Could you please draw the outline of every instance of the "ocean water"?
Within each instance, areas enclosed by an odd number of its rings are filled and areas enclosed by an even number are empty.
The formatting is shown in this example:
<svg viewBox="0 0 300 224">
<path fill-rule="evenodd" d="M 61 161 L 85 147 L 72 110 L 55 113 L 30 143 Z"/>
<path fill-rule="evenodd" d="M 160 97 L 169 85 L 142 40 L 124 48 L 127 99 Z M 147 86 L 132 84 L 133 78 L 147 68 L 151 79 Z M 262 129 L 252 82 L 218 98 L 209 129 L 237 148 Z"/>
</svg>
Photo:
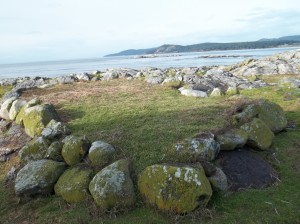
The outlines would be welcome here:
<svg viewBox="0 0 300 224">
<path fill-rule="evenodd" d="M 56 61 L 10 64 L 0 64 L 0 79 L 7 78 L 30 76 L 55 77 L 63 75 L 67 75 L 72 73 L 91 72 L 97 70 L 104 71 L 111 68 L 129 68 L 138 69 L 146 67 L 155 67 L 159 68 L 176 67 L 195 67 L 217 65 L 230 65 L 244 60 L 251 57 L 254 58 L 260 58 L 293 49 L 300 49 L 293 47 L 289 47 L 287 48 L 274 48 L 264 49 L 242 50 L 216 51 L 185 53 L 164 54 L 154 58 L 138 58 L 134 56 L 104 57 L 87 59 L 69 60 Z M 217 56 L 230 56 L 228 57 L 215 57 Z M 205 56 L 211 56 L 206 58 Z"/>
</svg>

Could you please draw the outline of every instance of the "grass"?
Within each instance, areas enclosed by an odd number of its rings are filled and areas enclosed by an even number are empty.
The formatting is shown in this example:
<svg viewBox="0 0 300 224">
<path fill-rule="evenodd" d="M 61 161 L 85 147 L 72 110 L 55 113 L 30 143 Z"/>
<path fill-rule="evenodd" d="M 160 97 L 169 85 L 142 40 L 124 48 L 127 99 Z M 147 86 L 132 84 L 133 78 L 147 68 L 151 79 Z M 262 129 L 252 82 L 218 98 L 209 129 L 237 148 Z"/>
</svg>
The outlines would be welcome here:
<svg viewBox="0 0 300 224">
<path fill-rule="evenodd" d="M 220 129 L 226 125 L 226 110 L 236 102 L 226 98 L 200 99 L 181 96 L 176 90 L 160 86 L 152 86 L 140 81 L 126 81 L 120 79 L 106 82 L 86 83 L 59 86 L 54 88 L 42 90 L 31 90 L 25 93 L 23 97 L 28 99 L 38 95 L 44 102 L 49 102 L 54 104 L 64 121 L 69 124 L 74 134 L 79 135 L 86 135 L 91 141 L 103 140 L 114 145 L 119 151 L 118 158 L 127 157 L 133 161 L 134 172 L 133 177 L 135 182 L 139 172 L 149 165 L 156 163 L 176 161 L 178 159 L 172 152 L 175 143 L 203 131 L 208 131 Z M 279 173 L 281 182 L 267 189 L 261 190 L 250 190 L 239 192 L 229 195 L 216 194 L 210 204 L 208 209 L 202 211 L 198 210 L 184 217 L 171 214 L 162 213 L 153 208 L 147 207 L 139 198 L 135 209 L 123 212 L 115 216 L 115 213 L 102 213 L 89 201 L 79 205 L 69 205 L 60 198 L 55 196 L 20 202 L 14 195 L 12 187 L 4 187 L 4 176 L 12 165 L 18 162 L 16 157 L 8 163 L 0 163 L 0 223 L 166 223 L 300 223 L 300 217 L 299 212 L 300 204 L 299 192 L 300 186 L 299 148 L 300 144 L 300 90 L 294 89 L 282 89 L 275 87 L 269 87 L 253 90 L 243 90 L 242 94 L 254 99 L 263 97 L 278 103 L 283 107 L 290 122 L 297 125 L 296 129 L 292 129 L 277 135 L 273 147 L 266 156 Z"/>
</svg>

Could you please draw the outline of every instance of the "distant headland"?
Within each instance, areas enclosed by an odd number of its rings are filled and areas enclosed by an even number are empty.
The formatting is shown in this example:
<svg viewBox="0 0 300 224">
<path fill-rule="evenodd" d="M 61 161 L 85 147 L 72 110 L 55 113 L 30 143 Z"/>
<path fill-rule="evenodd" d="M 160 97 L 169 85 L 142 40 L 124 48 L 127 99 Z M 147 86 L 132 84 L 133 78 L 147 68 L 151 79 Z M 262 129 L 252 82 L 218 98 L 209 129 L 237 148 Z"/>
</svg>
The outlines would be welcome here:
<svg viewBox="0 0 300 224">
<path fill-rule="evenodd" d="M 244 42 L 219 43 L 202 43 L 190 45 L 183 46 L 179 45 L 166 44 L 158 47 L 143 49 L 132 49 L 121 51 L 122 52 L 106 55 L 105 57 L 117 56 L 140 55 L 158 54 L 173 53 L 194 52 L 198 52 L 218 50 L 232 50 L 251 49 L 272 48 L 277 47 L 300 46 L 300 35 L 295 35 L 291 36 L 285 36 L 277 38 L 270 38 L 272 39 L 264 38 L 256 41 Z"/>
</svg>

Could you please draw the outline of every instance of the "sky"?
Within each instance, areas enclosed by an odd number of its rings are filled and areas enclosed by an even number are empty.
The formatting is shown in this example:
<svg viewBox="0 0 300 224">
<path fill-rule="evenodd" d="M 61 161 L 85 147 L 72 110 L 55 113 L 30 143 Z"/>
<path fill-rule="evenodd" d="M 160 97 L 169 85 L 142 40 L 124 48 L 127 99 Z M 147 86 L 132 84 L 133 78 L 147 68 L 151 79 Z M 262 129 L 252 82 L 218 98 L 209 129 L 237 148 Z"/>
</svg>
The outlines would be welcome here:
<svg viewBox="0 0 300 224">
<path fill-rule="evenodd" d="M 156 47 L 165 44 L 178 44 L 185 45 L 206 42 L 224 42 L 247 41 L 291 35 L 300 35 L 300 5 L 299 0 L 252 0 L 248 1 L 232 0 L 104 0 L 0 0 L 0 64 L 9 63 L 71 59 L 100 57 L 104 55 L 128 49 L 135 49 Z"/>
</svg>

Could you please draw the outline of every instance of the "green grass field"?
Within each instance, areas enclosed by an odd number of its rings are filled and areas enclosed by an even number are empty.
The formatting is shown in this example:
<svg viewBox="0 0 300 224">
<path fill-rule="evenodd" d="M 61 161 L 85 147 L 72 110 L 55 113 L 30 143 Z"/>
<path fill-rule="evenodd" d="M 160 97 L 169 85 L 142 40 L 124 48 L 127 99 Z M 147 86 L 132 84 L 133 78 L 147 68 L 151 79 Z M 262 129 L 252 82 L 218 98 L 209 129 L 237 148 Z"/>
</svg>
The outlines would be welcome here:
<svg viewBox="0 0 300 224">
<path fill-rule="evenodd" d="M 75 135 L 86 135 L 91 141 L 102 140 L 114 145 L 119 152 L 116 159 L 126 157 L 131 159 L 133 163 L 133 179 L 136 180 L 138 174 L 147 166 L 157 163 L 179 161 L 172 151 L 175 143 L 192 136 L 202 131 L 215 131 L 228 125 L 228 111 L 237 101 L 225 97 L 200 99 L 182 96 L 177 90 L 160 86 L 152 86 L 140 81 L 127 81 L 121 79 L 92 83 L 77 83 L 73 85 L 65 85 L 43 90 L 31 90 L 25 93 L 22 97 L 29 99 L 37 96 L 45 102 L 53 103 L 63 120 L 68 123 Z M 275 87 L 268 87 L 259 89 L 242 91 L 241 94 L 253 99 L 260 98 L 265 98 L 280 104 L 285 111 L 290 123 L 296 124 L 296 128 L 288 130 L 277 135 L 272 149 L 265 156 L 280 174 L 280 181 L 275 185 L 267 189 L 259 190 L 248 190 L 227 195 L 215 194 L 207 209 L 196 211 L 186 216 L 161 213 L 156 208 L 147 207 L 138 196 L 136 208 L 126 211 L 113 211 L 109 213 L 100 212 L 90 200 L 83 204 L 73 205 L 67 204 L 60 198 L 56 196 L 21 201 L 15 197 L 12 187 L 4 187 L 4 176 L 12 165 L 18 163 L 18 159 L 14 158 L 7 163 L 0 163 L 0 223 L 168 223 L 300 223 L 300 204 L 299 192 L 300 186 L 300 168 L 299 164 L 300 156 L 300 89 L 282 89 Z"/>
</svg>

